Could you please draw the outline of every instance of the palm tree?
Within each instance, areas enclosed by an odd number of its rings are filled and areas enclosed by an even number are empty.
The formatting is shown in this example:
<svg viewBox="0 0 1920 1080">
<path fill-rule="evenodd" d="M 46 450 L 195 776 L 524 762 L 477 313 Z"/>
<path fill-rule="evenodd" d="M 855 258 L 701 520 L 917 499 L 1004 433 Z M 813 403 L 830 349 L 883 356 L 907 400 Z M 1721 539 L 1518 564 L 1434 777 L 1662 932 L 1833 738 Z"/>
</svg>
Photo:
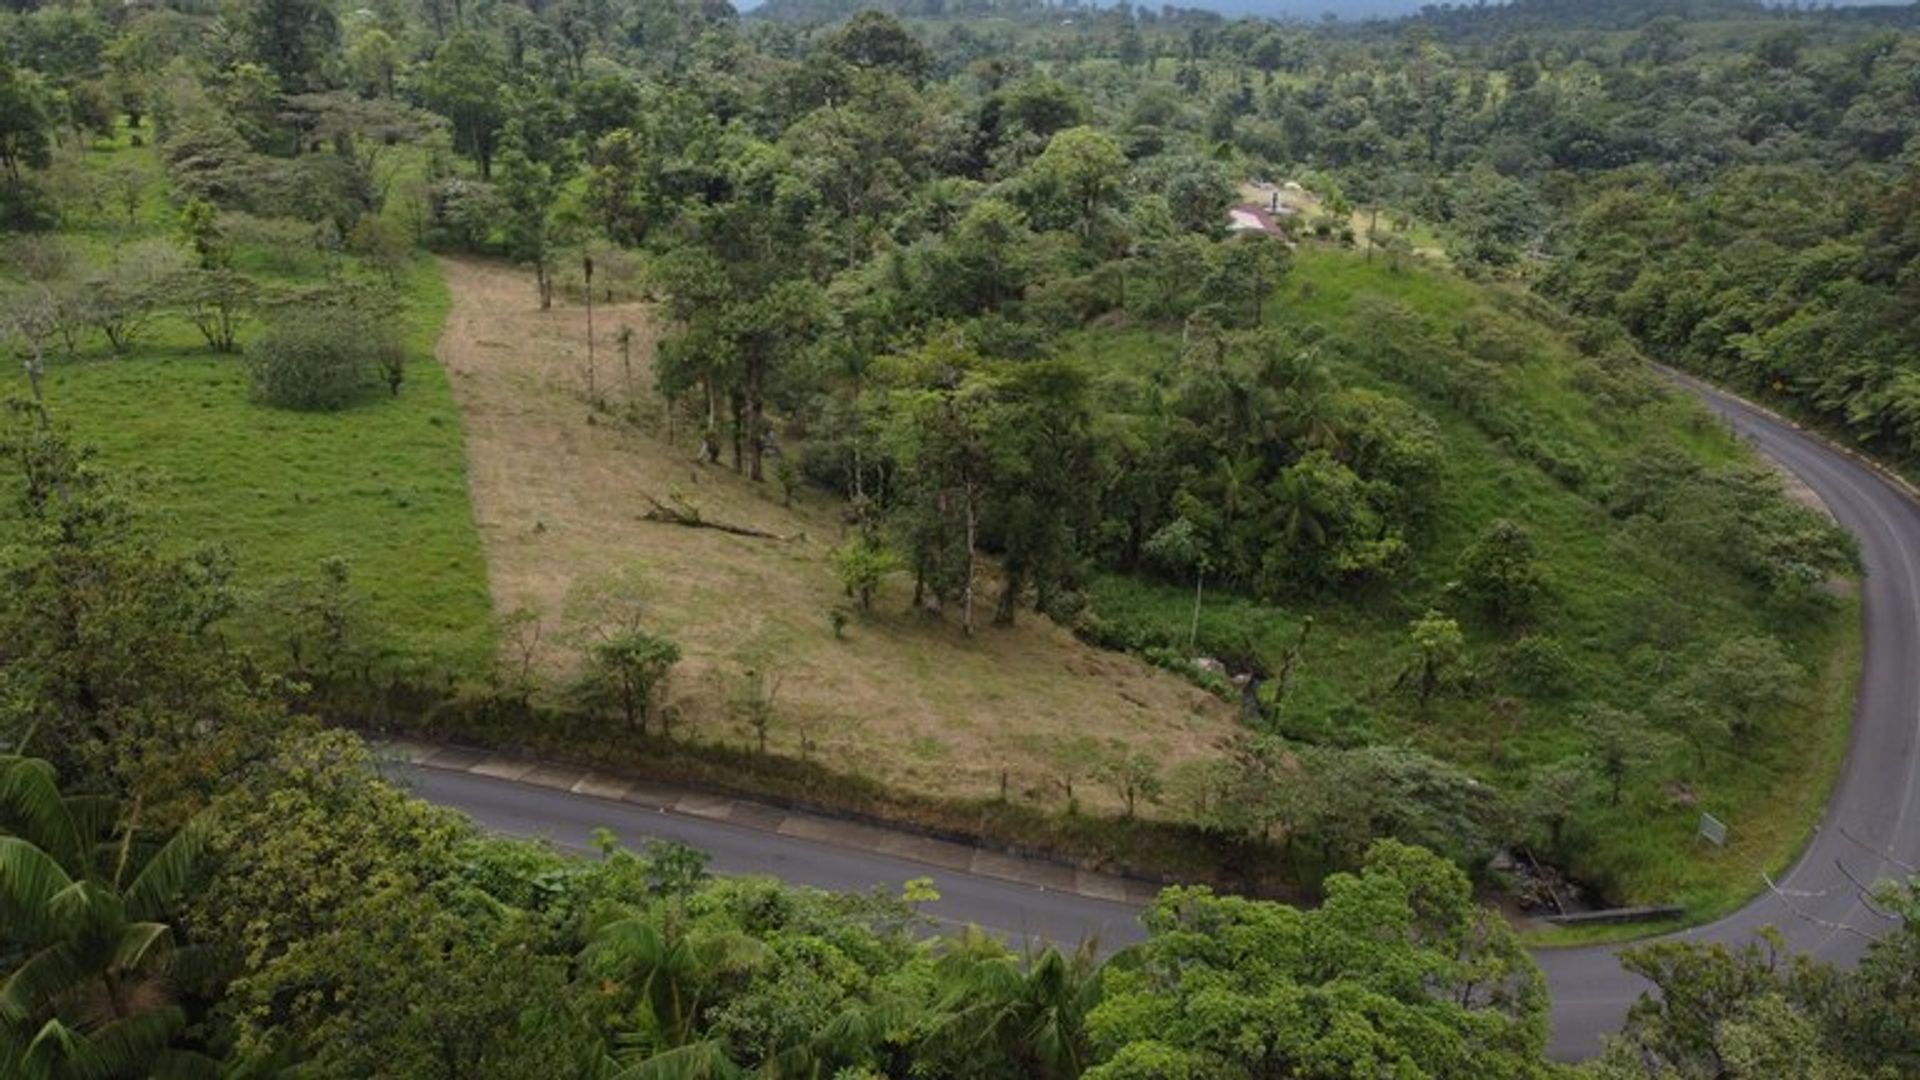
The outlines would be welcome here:
<svg viewBox="0 0 1920 1080">
<path fill-rule="evenodd" d="M 768 960 L 766 944 L 739 932 L 716 932 L 686 925 L 686 916 L 677 903 L 656 910 L 613 920 L 597 930 L 581 955 L 582 970 L 591 977 L 622 986 L 636 995 L 641 1028 L 624 1039 L 632 1065 L 617 1074 L 623 1080 L 718 1080 L 743 1074 L 718 1041 L 698 1039 L 700 1015 L 710 993 L 728 977 L 747 974 Z"/>
<path fill-rule="evenodd" d="M 186 1019 L 174 1000 L 169 976 L 175 957 L 172 930 L 162 919 L 182 891 L 204 835 L 191 824 L 145 857 L 137 838 L 138 805 L 126 814 L 114 799 L 61 795 L 50 763 L 7 754 L 0 757 L 0 1051 L 0 1075 L 28 1080 L 213 1075 L 212 1060 L 171 1048 Z"/>
<path fill-rule="evenodd" d="M 1089 939 L 1068 955 L 1051 946 L 1023 960 L 977 930 L 969 930 L 952 953 L 942 959 L 939 970 L 946 990 L 940 1007 L 946 1018 L 937 1037 L 952 1041 L 973 1057 L 989 1047 L 999 1051 L 1020 1076 L 1041 1080 L 1075 1080 L 1090 1063 L 1091 1051 L 1085 1028 L 1086 1017 L 1102 998 L 1102 970 L 1096 942 Z"/>
<path fill-rule="evenodd" d="M 1276 476 L 1270 490 L 1275 511 L 1279 514 L 1280 531 L 1288 547 L 1297 553 L 1303 550 L 1317 550 L 1325 545 L 1328 533 L 1325 507 L 1321 505 L 1321 494 L 1311 474 L 1299 463 Z"/>
</svg>

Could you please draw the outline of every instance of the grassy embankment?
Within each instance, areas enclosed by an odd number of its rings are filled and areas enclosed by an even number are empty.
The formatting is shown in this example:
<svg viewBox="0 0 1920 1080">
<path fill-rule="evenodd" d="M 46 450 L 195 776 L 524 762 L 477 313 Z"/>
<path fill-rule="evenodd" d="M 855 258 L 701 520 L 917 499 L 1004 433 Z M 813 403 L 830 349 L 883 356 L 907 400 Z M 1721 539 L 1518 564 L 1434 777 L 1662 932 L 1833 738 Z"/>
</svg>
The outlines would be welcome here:
<svg viewBox="0 0 1920 1080">
<path fill-rule="evenodd" d="M 1652 445 L 1711 468 L 1739 462 L 1748 452 L 1688 399 L 1675 395 L 1631 411 L 1604 405 L 1578 383 L 1592 372 L 1571 344 L 1526 314 L 1526 302 L 1443 273 L 1413 267 L 1399 273 L 1349 252 L 1304 249 L 1275 307 L 1274 321 L 1319 324 L 1354 347 L 1328 349 L 1337 379 L 1416 400 L 1441 425 L 1446 464 L 1437 512 L 1413 565 L 1392 592 L 1271 604 L 1220 596 L 1203 612 L 1201 637 L 1229 649 L 1244 639 L 1272 660 L 1297 638 L 1303 618 L 1315 619 L 1314 634 L 1283 710 L 1282 729 L 1299 738 L 1343 744 L 1405 742 L 1461 764 L 1483 779 L 1514 790 L 1536 766 L 1591 752 L 1579 720 L 1594 703 L 1643 712 L 1671 673 L 1734 635 L 1775 634 L 1806 670 L 1802 703 L 1769 719 L 1747 747 L 1710 747 L 1703 768 L 1683 740 L 1670 737 L 1654 759 L 1636 767 L 1617 808 L 1597 794 L 1575 818 L 1569 834 L 1575 872 L 1609 884 L 1618 900 L 1683 903 L 1695 920 L 1728 911 L 1763 886 L 1759 874 L 1788 864 L 1817 818 L 1844 753 L 1860 651 L 1857 599 L 1845 597 L 1824 617 L 1809 620 L 1773 615 L 1753 586 L 1707 554 L 1672 543 L 1647 523 L 1616 519 L 1595 498 L 1601 482 L 1564 483 L 1454 407 L 1395 375 L 1408 369 L 1374 358 L 1381 335 L 1429 341 L 1431 363 L 1446 363 L 1453 329 L 1468 319 L 1526 343 L 1526 359 L 1501 365 L 1491 393 L 1549 443 L 1547 455 L 1583 462 L 1590 476 L 1606 476 Z M 1570 662 L 1561 687 L 1547 694 L 1502 686 L 1497 660 L 1509 637 L 1467 617 L 1471 659 L 1483 685 L 1451 696 L 1421 721 L 1389 689 L 1408 662 L 1407 624 L 1429 605 L 1458 609 L 1444 594 L 1461 552 L 1490 521 L 1503 516 L 1523 523 L 1535 537 L 1549 595 L 1527 631 L 1557 640 Z M 1169 642 L 1184 639 L 1193 595 L 1185 588 L 1107 576 L 1097 587 L 1096 610 L 1128 634 Z M 1084 353 L 1121 369 L 1144 373 L 1163 363 L 1177 343 L 1153 332 L 1099 332 L 1082 340 Z M 1727 849 L 1708 849 L 1694 834 L 1703 809 L 1733 825 Z"/>
</svg>

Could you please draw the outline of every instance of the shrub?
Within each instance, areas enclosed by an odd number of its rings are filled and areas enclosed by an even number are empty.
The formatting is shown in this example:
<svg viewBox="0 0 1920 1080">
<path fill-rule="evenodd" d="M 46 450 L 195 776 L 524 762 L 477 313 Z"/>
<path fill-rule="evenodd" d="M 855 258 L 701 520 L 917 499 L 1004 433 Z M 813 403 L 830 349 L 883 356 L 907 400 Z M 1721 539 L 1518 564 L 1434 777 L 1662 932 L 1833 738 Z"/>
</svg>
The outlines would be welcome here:
<svg viewBox="0 0 1920 1080">
<path fill-rule="evenodd" d="M 396 355 L 401 347 L 390 329 L 374 320 L 349 310 L 331 306 L 308 310 L 287 312 L 276 318 L 267 334 L 248 349 L 246 358 L 253 399 L 275 407 L 307 411 L 328 411 L 344 408 L 358 401 L 375 385 L 376 375 L 384 370 L 381 358 Z"/>
<path fill-rule="evenodd" d="M 656 713 L 656 703 L 681 655 L 678 645 L 667 638 L 630 628 L 589 645 L 586 666 L 573 690 L 579 704 L 598 714 L 617 713 L 630 730 L 647 735 L 649 721 Z"/>
</svg>

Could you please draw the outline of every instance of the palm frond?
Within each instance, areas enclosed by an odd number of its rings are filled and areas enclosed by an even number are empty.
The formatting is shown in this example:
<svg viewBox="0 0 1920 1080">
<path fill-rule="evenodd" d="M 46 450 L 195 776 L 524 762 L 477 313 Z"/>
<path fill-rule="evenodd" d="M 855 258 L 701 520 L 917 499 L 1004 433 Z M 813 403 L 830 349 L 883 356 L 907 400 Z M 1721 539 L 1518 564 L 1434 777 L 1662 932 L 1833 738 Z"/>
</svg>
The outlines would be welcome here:
<svg viewBox="0 0 1920 1080">
<path fill-rule="evenodd" d="M 226 1076 L 222 1064 L 212 1057 L 195 1052 L 179 1050 L 168 1050 L 161 1053 L 152 1066 L 149 1080 L 222 1080 Z"/>
<path fill-rule="evenodd" d="M 97 1057 L 89 1043 L 81 1033 L 56 1019 L 49 1019 L 35 1034 L 20 1057 L 24 1077 L 37 1079 L 43 1077 L 49 1078 L 77 1073 L 83 1075 L 98 1074 Z"/>
<path fill-rule="evenodd" d="M 112 925 L 125 921 L 124 905 L 120 896 L 107 888 L 86 879 L 73 881 L 46 899 L 45 909 L 51 926 L 73 928 L 89 925 Z"/>
<path fill-rule="evenodd" d="M 128 918 L 155 920 L 164 915 L 183 890 L 195 864 L 206 846 L 209 831 L 196 819 L 182 827 L 156 852 L 149 858 L 124 893 Z"/>
<path fill-rule="evenodd" d="M 122 970 L 141 970 L 152 964 L 164 965 L 170 958 L 172 939 L 171 927 L 163 923 L 142 922 L 129 924 L 123 929 L 115 942 L 112 960 L 113 966 Z"/>
<path fill-rule="evenodd" d="M 17 967 L 0 986 L 0 1018 L 15 1024 L 24 1023 L 41 1010 L 45 1003 L 55 998 L 85 978 L 88 974 L 76 961 L 71 948 L 63 944 L 38 951 Z"/>
<path fill-rule="evenodd" d="M 33 844 L 74 873 L 85 853 L 85 843 L 66 802 L 60 795 L 53 766 L 44 760 L 0 754 L 0 829 Z"/>
<path fill-rule="evenodd" d="M 143 1064 L 154 1061 L 166 1051 L 170 1042 L 186 1025 L 185 1013 L 176 1006 L 165 1006 L 137 1013 L 107 1024 L 87 1036 L 88 1054 L 98 1071 L 89 1070 L 94 1075 L 117 1076 L 137 1072 Z"/>
<path fill-rule="evenodd" d="M 710 1039 L 679 1047 L 653 1055 L 642 1061 L 625 1067 L 615 1074 L 613 1080 L 743 1080 L 749 1074 L 728 1057 L 722 1040 Z"/>
<path fill-rule="evenodd" d="M 104 795 L 67 795 L 63 800 L 73 824 L 76 837 L 81 843 L 93 845 L 95 853 L 118 845 L 97 843 L 98 839 L 112 834 L 124 806 L 120 800 Z M 83 872 L 82 867 L 74 866 L 75 873 Z"/>
<path fill-rule="evenodd" d="M 9 936 L 35 939 L 47 933 L 58 917 L 54 909 L 55 898 L 72 889 L 75 883 L 56 858 L 27 840 L 16 836 L 0 836 L 0 907 L 10 912 L 20 925 L 9 928 Z"/>
</svg>

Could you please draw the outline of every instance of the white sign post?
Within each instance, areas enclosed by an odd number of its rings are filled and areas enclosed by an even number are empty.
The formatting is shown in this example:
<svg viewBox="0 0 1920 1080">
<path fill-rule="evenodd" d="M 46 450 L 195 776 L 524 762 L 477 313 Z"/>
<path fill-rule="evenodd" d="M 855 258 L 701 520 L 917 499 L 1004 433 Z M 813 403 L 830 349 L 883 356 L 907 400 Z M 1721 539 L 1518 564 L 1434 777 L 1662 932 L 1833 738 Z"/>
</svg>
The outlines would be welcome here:
<svg viewBox="0 0 1920 1080">
<path fill-rule="evenodd" d="M 1708 813 L 1703 812 L 1700 817 L 1699 830 L 1700 836 L 1717 847 L 1724 847 L 1728 837 L 1728 825 Z"/>
</svg>

